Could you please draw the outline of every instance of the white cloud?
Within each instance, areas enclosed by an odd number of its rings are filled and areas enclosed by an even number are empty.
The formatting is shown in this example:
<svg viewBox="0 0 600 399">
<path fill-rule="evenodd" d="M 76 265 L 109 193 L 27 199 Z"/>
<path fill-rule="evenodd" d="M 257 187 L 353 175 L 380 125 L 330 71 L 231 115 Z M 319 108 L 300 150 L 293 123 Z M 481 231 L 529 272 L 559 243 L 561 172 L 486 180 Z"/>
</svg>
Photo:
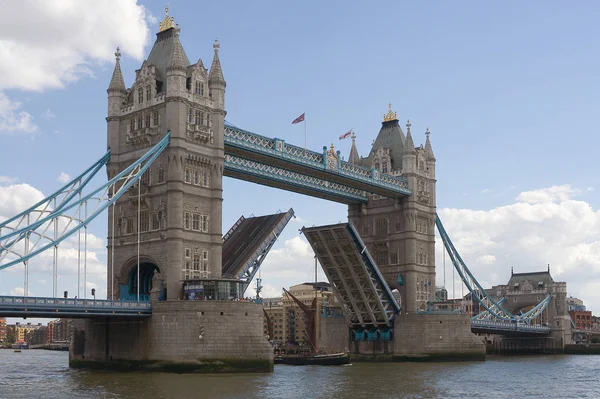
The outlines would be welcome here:
<svg viewBox="0 0 600 399">
<path fill-rule="evenodd" d="M 520 201 L 533 204 L 538 203 L 556 202 L 565 201 L 571 198 L 581 191 L 573 188 L 569 185 L 561 185 L 559 186 L 554 186 L 547 188 L 523 192 L 518 195 L 517 200 Z"/>
<path fill-rule="evenodd" d="M 149 23 L 155 24 L 156 20 L 143 5 L 139 5 L 136 0 L 119 0 L 96 2 L 73 0 L 22 0 L 2 3 L 3 22 L 0 26 L 0 59 L 10 61 L 0 62 L 0 132 L 10 132 L 33 133 L 39 130 L 31 114 L 22 109 L 22 103 L 9 98 L 2 90 L 13 89 L 40 91 L 50 88 L 60 88 L 84 76 L 93 76 L 93 68 L 100 63 L 113 61 L 116 47 L 120 46 L 122 52 L 139 60 L 143 58 L 144 48 L 150 37 Z M 40 115 L 46 119 L 54 119 L 54 113 L 48 109 Z"/>
<path fill-rule="evenodd" d="M 263 287 L 262 297 L 277 297 L 281 296 L 282 288 L 297 284 L 314 281 L 314 252 L 303 236 L 296 236 L 285 241 L 283 247 L 271 250 L 267 256 L 260 269 L 263 280 Z M 253 281 L 245 294 L 249 296 L 254 295 L 255 280 Z M 319 265 L 319 281 L 327 280 Z"/>
<path fill-rule="evenodd" d="M 583 191 L 566 185 L 523 192 L 518 195 L 516 203 L 484 211 L 442 208 L 438 213 L 455 246 L 471 271 L 485 288 L 508 282 L 511 266 L 517 272 L 540 271 L 546 270 L 547 264 L 551 264 L 551 273 L 555 281 L 566 281 L 569 294 L 583 299 L 591 309 L 600 312 L 600 293 L 594 290 L 600 286 L 600 212 L 585 201 L 571 199 Z M 443 274 L 442 265 L 442 247 L 438 243 L 436 257 L 438 285 Z M 446 276 L 451 274 L 451 263 L 447 257 Z M 460 285 L 456 285 L 458 295 L 461 291 Z M 452 290 L 449 282 L 448 289 Z"/>
<path fill-rule="evenodd" d="M 9 291 L 9 295 L 12 296 L 24 296 L 24 292 L 25 292 L 23 287 L 15 287 Z M 33 296 L 32 295 L 29 289 L 28 295 L 31 296 Z"/>
<path fill-rule="evenodd" d="M 39 190 L 27 184 L 13 184 L 15 185 L 1 186 L 0 184 L 0 221 L 5 220 L 21 212 L 45 197 Z"/>
<path fill-rule="evenodd" d="M 13 184 L 17 182 L 18 180 L 17 178 L 8 176 L 4 176 L 0 175 L 0 185 L 11 184 Z"/>
<path fill-rule="evenodd" d="M 68 174 L 64 172 L 61 172 L 59 176 L 57 177 L 57 181 L 61 183 L 66 183 L 72 180 L 72 177 Z"/>
<path fill-rule="evenodd" d="M 67 83 L 92 74 L 94 63 L 114 60 L 114 51 L 119 45 L 122 52 L 139 60 L 143 58 L 145 44 L 149 41 L 150 31 L 147 24 L 156 22 L 144 6 L 137 4 L 137 0 L 118 0 L 99 2 L 90 2 L 75 0 L 23 0 L 16 2 L 5 2 L 2 9 L 3 21 L 0 31 L 0 59 L 11 61 L 0 63 L 0 89 L 21 89 L 38 91 L 48 88 L 62 87 Z"/>
<path fill-rule="evenodd" d="M 56 118 L 56 115 L 49 109 L 45 110 L 40 116 L 48 120 L 52 120 Z"/>
<path fill-rule="evenodd" d="M 34 123 L 32 115 L 22 110 L 21 111 L 22 102 L 15 102 L 8 98 L 4 93 L 0 91 L 0 132 L 16 132 L 33 133 L 38 130 L 38 126 Z M 0 55 L 1 53 L 1 40 L 0 42 Z M 0 62 L 0 72 L 2 67 Z M 9 63 L 2 63 L 5 64 L 11 64 Z"/>
</svg>

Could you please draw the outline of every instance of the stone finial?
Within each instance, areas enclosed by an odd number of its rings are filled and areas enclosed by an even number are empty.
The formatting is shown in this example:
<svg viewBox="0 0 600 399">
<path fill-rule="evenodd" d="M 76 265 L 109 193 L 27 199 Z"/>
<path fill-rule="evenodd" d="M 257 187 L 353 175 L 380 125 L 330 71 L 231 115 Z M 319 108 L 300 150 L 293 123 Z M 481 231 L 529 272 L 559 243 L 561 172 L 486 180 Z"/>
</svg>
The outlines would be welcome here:
<svg viewBox="0 0 600 399">
<path fill-rule="evenodd" d="M 429 138 L 430 132 L 428 127 L 427 126 L 425 134 L 427 139 Z"/>
<path fill-rule="evenodd" d="M 407 120 L 406 126 L 407 130 L 407 135 L 410 131 L 410 129 L 411 125 L 410 120 Z"/>
<path fill-rule="evenodd" d="M 220 45 L 218 41 L 218 39 L 215 39 L 213 46 L 214 51 L 217 53 L 219 51 Z"/>
<path fill-rule="evenodd" d="M 116 61 L 119 62 L 122 55 L 120 51 L 120 49 L 121 48 L 117 47 L 116 52 L 114 54 L 116 58 Z"/>
</svg>

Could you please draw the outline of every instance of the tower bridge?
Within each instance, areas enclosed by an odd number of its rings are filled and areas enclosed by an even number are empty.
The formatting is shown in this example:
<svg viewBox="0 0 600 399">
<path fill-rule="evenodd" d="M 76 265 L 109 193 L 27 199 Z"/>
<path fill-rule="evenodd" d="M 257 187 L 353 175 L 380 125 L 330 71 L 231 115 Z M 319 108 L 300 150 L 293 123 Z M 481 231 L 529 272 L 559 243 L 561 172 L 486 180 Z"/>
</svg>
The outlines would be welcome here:
<svg viewBox="0 0 600 399">
<path fill-rule="evenodd" d="M 92 167 L 46 199 L 0 225 L 0 270 L 24 262 L 27 295 L 27 260 L 45 250 L 55 251 L 61 241 L 83 229 L 105 209 L 108 214 L 107 300 L 72 303 L 56 299 L 56 260 L 54 266 L 54 298 L 25 299 L 0 298 L 0 313 L 26 316 L 68 310 L 70 317 L 78 317 L 69 357 L 72 366 L 123 365 L 149 365 L 153 368 L 216 371 L 250 370 L 263 371 L 273 368 L 273 349 L 263 335 L 263 314 L 261 304 L 239 300 L 281 231 L 293 216 L 293 211 L 253 218 L 240 218 L 224 236 L 222 223 L 223 179 L 224 175 L 348 205 L 348 223 L 302 229 L 343 307 L 350 333 L 336 338 L 346 340 L 355 358 L 376 360 L 458 358 L 481 359 L 485 354 L 484 342 L 470 331 L 487 323 L 487 330 L 503 334 L 515 317 L 508 286 L 487 294 L 467 268 L 436 214 L 436 161 L 427 129 L 424 144 L 415 145 L 409 121 L 403 130 L 390 105 L 368 155 L 361 157 L 353 136 L 348 162 L 332 147 L 315 152 L 225 124 L 225 93 L 226 83 L 219 57 L 220 43 L 213 43 L 214 56 L 208 70 L 201 59 L 192 65 L 180 41 L 180 29 L 167 14 L 161 25 L 151 52 L 135 74 L 135 81 L 127 88 L 121 71 L 119 50 L 108 90 L 107 143 L 109 151 Z M 435 231 L 436 226 L 458 274 L 484 312 L 473 324 L 467 315 L 428 313 L 429 302 L 435 297 Z M 538 295 L 533 288 L 524 297 L 532 307 L 521 320 L 529 326 L 551 303 L 547 296 L 536 302 Z M 94 190 L 88 187 L 89 182 L 105 165 L 109 182 Z M 565 342 L 570 332 L 562 321 L 552 329 L 553 338 Z M 552 283 L 554 299 L 560 300 L 565 283 Z M 561 312 L 545 315 L 548 323 L 564 319 Z M 141 307 L 137 316 L 118 309 L 135 307 Z M 504 295 L 511 307 L 504 308 L 498 296 Z"/>
</svg>

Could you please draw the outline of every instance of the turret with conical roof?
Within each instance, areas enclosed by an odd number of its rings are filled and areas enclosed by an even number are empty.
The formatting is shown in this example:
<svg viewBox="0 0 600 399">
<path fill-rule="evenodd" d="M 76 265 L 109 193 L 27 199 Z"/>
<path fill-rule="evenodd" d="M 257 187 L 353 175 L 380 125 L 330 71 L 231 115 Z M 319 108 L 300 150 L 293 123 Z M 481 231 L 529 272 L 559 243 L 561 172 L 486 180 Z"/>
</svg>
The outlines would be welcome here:
<svg viewBox="0 0 600 399">
<path fill-rule="evenodd" d="M 425 154 L 428 160 L 431 160 L 435 162 L 436 159 L 435 159 L 429 137 L 430 133 L 429 129 L 427 127 L 426 131 L 425 136 L 426 134 Z"/>
<path fill-rule="evenodd" d="M 351 136 L 352 140 L 352 144 L 348 162 L 352 164 L 360 165 L 360 161 L 361 161 L 356 147 L 355 140 L 356 136 L 353 131 Z"/>
<path fill-rule="evenodd" d="M 167 80 L 167 96 L 180 95 L 186 91 L 186 80 L 187 76 L 186 69 L 189 64 L 179 39 L 179 27 L 175 28 L 171 28 L 175 30 L 172 40 L 173 44 L 169 63 L 166 70 Z"/>
<path fill-rule="evenodd" d="M 115 66 L 109 86 L 107 90 L 110 98 L 110 93 L 114 91 L 126 93 L 126 88 L 121 70 L 120 64 L 120 60 L 121 56 L 120 49 L 118 46 L 115 53 L 116 61 Z"/>
<path fill-rule="evenodd" d="M 127 93 L 120 65 L 121 52 L 118 46 L 115 53 L 116 61 L 115 66 L 109 86 L 107 90 L 108 96 L 107 135 L 107 147 L 111 149 L 111 152 L 118 152 L 119 148 L 119 116 L 122 108 L 126 100 Z"/>
<path fill-rule="evenodd" d="M 211 98 L 213 99 L 220 108 L 224 108 L 224 95 L 225 91 L 226 83 L 224 79 L 222 70 L 219 58 L 219 51 L 220 45 L 217 39 L 213 45 L 214 52 L 214 56 L 211 67 L 209 72 L 209 76 L 208 80 Z"/>
<path fill-rule="evenodd" d="M 212 86 L 212 84 L 221 84 L 225 89 L 226 83 L 223 74 L 218 54 L 220 45 L 217 39 L 213 44 L 214 52 L 214 57 L 211 66 L 209 74 L 209 82 Z"/>
<path fill-rule="evenodd" d="M 406 127 L 407 131 L 404 148 L 403 154 L 402 169 L 403 173 L 414 173 L 416 170 L 416 160 L 417 156 L 416 151 L 410 129 L 411 126 L 410 121 L 407 121 Z"/>
</svg>

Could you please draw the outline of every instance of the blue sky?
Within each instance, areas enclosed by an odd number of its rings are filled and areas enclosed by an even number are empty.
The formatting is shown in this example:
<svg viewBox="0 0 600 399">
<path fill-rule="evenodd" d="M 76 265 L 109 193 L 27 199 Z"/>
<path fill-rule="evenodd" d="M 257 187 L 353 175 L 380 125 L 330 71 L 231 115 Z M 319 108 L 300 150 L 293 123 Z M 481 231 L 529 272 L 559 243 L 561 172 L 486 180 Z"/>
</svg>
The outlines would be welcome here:
<svg viewBox="0 0 600 399">
<path fill-rule="evenodd" d="M 462 238 L 486 232 L 493 237 L 498 227 L 480 222 L 499 209 L 516 209 L 502 223 L 512 227 L 494 239 L 500 244 L 492 255 L 481 248 L 466 252 L 481 280 L 491 285 L 507 281 L 510 265 L 521 271 L 543 270 L 546 263 L 567 263 L 554 279 L 569 282 L 570 292 L 600 306 L 600 298 L 593 294 L 600 286 L 599 233 L 600 223 L 596 149 L 600 143 L 598 134 L 600 58 L 597 49 L 600 27 L 597 23 L 600 4 L 591 1 L 568 4 L 561 2 L 409 2 L 307 1 L 296 4 L 274 1 L 169 1 L 170 13 L 181 26 L 181 42 L 191 62 L 201 58 L 208 68 L 212 59 L 212 43 L 217 37 L 221 45 L 219 53 L 227 85 L 226 98 L 227 120 L 237 126 L 263 135 L 283 138 L 289 143 L 304 145 L 304 127 L 290 122 L 305 111 L 309 148 L 316 150 L 333 142 L 347 158 L 351 140 L 338 141 L 338 136 L 353 128 L 360 155 L 367 155 L 390 101 L 402 124 L 410 118 L 416 144 L 422 142 L 428 126 L 437 163 L 437 202 L 440 209 L 450 208 L 471 213 L 448 213 L 450 235 Z M 122 68 L 127 86 L 132 85 L 134 73 L 148 54 L 164 12 L 164 2 L 142 1 L 147 15 L 134 27 L 136 36 L 111 24 L 127 24 L 129 20 L 118 15 L 121 6 L 129 11 L 137 6 L 131 1 L 110 4 L 91 11 L 78 4 L 78 13 L 47 13 L 49 26 L 99 28 L 82 47 L 79 43 L 72 52 L 82 56 L 69 64 L 82 67 L 74 78 L 56 73 L 63 87 L 40 83 L 32 89 L 25 80 L 0 80 L 0 91 L 12 104 L 21 103 L 15 112 L 28 112 L 37 128 L 34 133 L 3 127 L 0 100 L 0 176 L 6 176 L 4 187 L 23 182 L 47 195 L 61 184 L 56 179 L 62 171 L 74 176 L 100 156 L 106 148 L 106 91 L 114 64 L 114 44 L 119 44 L 123 53 Z M 302 224 L 323 224 L 347 220 L 345 206 L 226 178 L 224 186 L 223 227 L 226 231 L 241 214 L 264 214 L 293 207 L 301 220 L 290 224 L 274 249 L 274 260 L 261 274 L 272 290 L 310 278 L 310 255 L 293 240 Z M 589 228 L 574 242 L 562 243 L 572 256 L 557 259 L 541 245 L 535 252 L 522 242 L 500 249 L 510 238 L 543 232 L 548 211 L 558 219 L 556 235 L 564 235 L 593 218 Z M 20 51 L 35 50 L 35 41 L 20 40 L 28 34 L 24 25 L 21 36 L 0 26 L 0 54 L 11 49 L 6 43 L 18 43 Z M 279 273 L 290 265 L 275 264 L 296 251 L 302 251 L 301 273 Z M 8 292 L 21 278 L 0 272 L 0 292 Z M 32 9 L 0 2 L 1 6 L 18 19 Z M 100 238 L 106 237 L 106 216 L 92 225 L 90 231 Z M 573 203 L 588 210 L 571 221 L 563 216 Z M 30 61 L 44 73 L 50 60 L 32 57 Z M 523 217 L 518 204 L 529 204 L 533 216 Z M 56 29 L 47 29 L 43 35 L 63 37 Z M 576 258 L 586 244 L 587 261 Z M 150 31 L 146 41 L 141 31 L 145 22 Z M 1 70 L 23 68 L 9 62 Z M 84 24 L 74 20 L 96 14 Z M 507 250 L 513 250 L 508 260 L 501 260 Z"/>
</svg>

